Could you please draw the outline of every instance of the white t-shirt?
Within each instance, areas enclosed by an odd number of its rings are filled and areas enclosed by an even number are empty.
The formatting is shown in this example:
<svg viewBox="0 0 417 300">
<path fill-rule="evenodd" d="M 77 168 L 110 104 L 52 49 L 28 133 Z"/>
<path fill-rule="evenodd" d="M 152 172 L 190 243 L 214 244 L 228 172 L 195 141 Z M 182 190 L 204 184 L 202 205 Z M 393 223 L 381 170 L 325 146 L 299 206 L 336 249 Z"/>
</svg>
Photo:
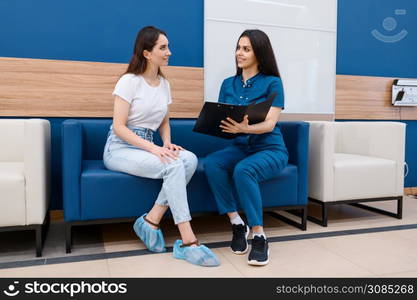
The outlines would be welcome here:
<svg viewBox="0 0 417 300">
<path fill-rule="evenodd" d="M 149 85 L 141 75 L 125 74 L 118 81 L 113 92 L 113 96 L 117 95 L 130 104 L 129 114 L 128 115 L 127 126 L 148 128 L 156 131 L 160 125 L 167 112 L 168 106 L 172 102 L 169 82 L 159 75 L 160 84 L 155 87 Z"/>
</svg>

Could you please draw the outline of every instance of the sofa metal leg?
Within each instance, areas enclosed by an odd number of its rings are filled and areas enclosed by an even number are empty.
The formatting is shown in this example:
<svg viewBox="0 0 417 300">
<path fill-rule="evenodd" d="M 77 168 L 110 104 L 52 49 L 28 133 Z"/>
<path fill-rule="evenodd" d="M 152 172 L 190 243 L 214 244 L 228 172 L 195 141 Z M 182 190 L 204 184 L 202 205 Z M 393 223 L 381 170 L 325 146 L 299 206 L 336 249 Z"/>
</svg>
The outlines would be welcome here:
<svg viewBox="0 0 417 300">
<path fill-rule="evenodd" d="M 71 253 L 72 239 L 72 228 L 71 224 L 66 223 L 65 228 L 65 233 L 66 249 L 66 253 Z"/>
<path fill-rule="evenodd" d="M 287 211 L 287 212 L 292 214 L 301 218 L 301 222 L 299 223 L 280 214 L 274 211 L 269 211 L 265 212 L 267 213 L 271 216 L 282 221 L 299 229 L 304 231 L 306 228 L 307 208 L 301 208 L 301 213 L 298 212 L 298 210 L 294 211 L 293 210 Z"/>
<path fill-rule="evenodd" d="M 308 210 L 307 206 L 301 210 L 302 216 L 302 225 L 301 229 L 304 231 L 308 230 L 307 229 L 307 220 Z"/>
<path fill-rule="evenodd" d="M 322 219 L 323 221 L 322 225 L 323 227 L 327 227 L 328 225 L 328 207 L 327 203 L 323 203 L 322 210 Z"/>
<path fill-rule="evenodd" d="M 44 220 L 43 224 L 35 226 L 36 252 L 36 257 L 41 257 L 42 255 L 42 251 L 43 247 L 49 227 L 50 222 L 50 218 L 49 213 L 47 213 Z"/>
<path fill-rule="evenodd" d="M 42 253 L 43 231 L 42 225 L 37 225 L 35 229 L 36 241 L 36 257 L 41 257 L 42 255 Z"/>
<path fill-rule="evenodd" d="M 355 207 L 356 207 L 370 211 L 381 214 L 399 219 L 402 219 L 403 198 L 402 196 L 401 196 L 398 197 L 393 199 L 393 200 L 397 200 L 397 212 L 395 213 L 381 209 L 373 207 L 359 203 L 352 203 L 351 205 Z"/>
<path fill-rule="evenodd" d="M 50 221 L 50 217 L 49 213 L 47 213 L 45 219 L 44 224 L 42 226 L 42 243 L 44 243 L 48 232 L 49 231 Z"/>
<path fill-rule="evenodd" d="M 317 204 L 321 206 L 321 212 L 322 216 L 321 220 L 317 218 L 312 216 L 308 216 L 307 219 L 311 221 L 324 227 L 327 227 L 328 223 L 328 210 L 329 206 L 334 205 L 346 204 L 363 209 L 377 213 L 389 216 L 400 219 L 402 219 L 403 203 L 403 196 L 396 197 L 376 198 L 359 199 L 351 200 L 346 200 L 334 202 L 324 202 L 311 198 L 309 198 L 310 201 Z M 377 208 L 359 203 L 363 202 L 390 201 L 391 200 L 397 201 L 397 206 L 396 213 Z"/>
<path fill-rule="evenodd" d="M 327 227 L 328 221 L 328 207 L 329 205 L 327 203 L 310 198 L 308 199 L 311 200 L 311 201 L 319 205 L 320 205 L 321 211 L 321 219 L 311 216 L 308 215 L 307 218 L 310 221 L 321 226 L 326 227 Z"/>
<path fill-rule="evenodd" d="M 399 196 L 398 198 L 397 205 L 397 217 L 398 219 L 402 219 L 403 203 L 403 196 Z"/>
</svg>

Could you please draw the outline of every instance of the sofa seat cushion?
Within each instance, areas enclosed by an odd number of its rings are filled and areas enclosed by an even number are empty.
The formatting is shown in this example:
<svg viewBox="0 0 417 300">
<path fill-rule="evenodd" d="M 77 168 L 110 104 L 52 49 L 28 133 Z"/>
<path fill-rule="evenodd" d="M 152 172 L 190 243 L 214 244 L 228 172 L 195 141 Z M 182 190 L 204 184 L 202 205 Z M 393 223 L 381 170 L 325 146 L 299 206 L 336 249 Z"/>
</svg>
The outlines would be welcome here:
<svg viewBox="0 0 417 300">
<path fill-rule="evenodd" d="M 397 186 L 396 177 L 396 162 L 392 160 L 375 157 L 352 154 L 339 153 L 335 153 L 334 158 L 334 181 L 335 185 L 334 194 L 334 201 L 356 199 L 376 198 L 380 197 L 397 196 L 395 191 Z"/>
<path fill-rule="evenodd" d="M 289 163 L 283 171 L 274 178 L 260 183 L 261 193 L 263 200 L 263 207 L 270 207 L 294 205 L 303 205 L 307 203 L 307 198 L 304 203 L 298 203 L 298 196 L 297 192 L 298 182 L 298 170 L 296 166 Z M 195 173 L 194 177 L 201 176 L 205 190 L 203 192 L 212 195 L 208 185 L 203 166 L 205 157 L 198 157 L 199 161 L 196 173 Z M 198 191 L 196 191 L 197 196 Z"/>
<path fill-rule="evenodd" d="M 140 178 L 124 173 L 111 171 L 106 169 L 102 160 L 84 160 L 82 166 L 81 180 L 80 184 L 81 214 L 81 219 L 85 220 L 115 218 L 134 217 L 138 216 L 143 212 L 148 211 L 152 206 L 157 196 L 161 186 L 162 180 L 157 180 L 144 178 Z"/>
<path fill-rule="evenodd" d="M 298 170 L 295 165 L 289 164 L 278 176 L 274 178 L 260 183 L 261 193 L 263 201 L 263 208 L 282 206 L 301 205 L 306 205 L 307 201 L 307 197 L 303 203 L 299 202 L 297 190 L 298 186 Z"/>
<path fill-rule="evenodd" d="M 161 188 L 162 180 L 149 179 L 112 171 L 106 169 L 102 160 L 83 160 L 81 179 L 81 216 L 82 220 L 87 220 L 111 218 L 136 217 L 148 211 L 153 205 Z M 275 178 L 261 183 L 261 191 L 264 202 L 264 207 L 269 207 L 293 205 L 300 205 L 297 202 L 297 167 L 293 165 L 289 165 Z M 188 200 L 191 213 L 198 213 L 217 212 L 217 206 L 215 200 L 207 182 L 203 167 L 204 159 L 200 156 L 197 169 L 187 188 Z M 282 191 L 282 193 L 277 193 L 277 191 Z"/>
<path fill-rule="evenodd" d="M 81 177 L 81 216 L 82 220 L 89 220 L 93 219 L 133 217 L 139 216 L 150 209 L 153 205 L 157 197 L 162 185 L 162 180 L 158 180 L 138 177 L 123 173 L 111 171 L 106 169 L 102 160 L 84 160 Z M 197 170 L 190 182 L 187 191 L 189 202 L 190 211 L 194 213 L 197 212 L 217 212 L 217 207 L 215 201 L 207 184 L 204 172 Z"/>
<path fill-rule="evenodd" d="M 11 226 L 26 225 L 25 206 L 25 187 L 24 164 L 16 162 L 0 162 L 0 207 L 3 207 L 0 211 L 0 226 Z"/>
</svg>

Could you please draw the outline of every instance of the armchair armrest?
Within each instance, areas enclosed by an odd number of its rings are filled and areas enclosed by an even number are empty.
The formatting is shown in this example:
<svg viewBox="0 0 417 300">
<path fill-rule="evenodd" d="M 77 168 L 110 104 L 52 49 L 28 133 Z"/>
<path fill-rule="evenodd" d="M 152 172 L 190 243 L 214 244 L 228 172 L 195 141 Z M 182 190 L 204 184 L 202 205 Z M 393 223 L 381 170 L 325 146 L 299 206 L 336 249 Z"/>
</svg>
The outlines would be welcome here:
<svg viewBox="0 0 417 300">
<path fill-rule="evenodd" d="M 49 121 L 41 119 L 29 119 L 24 121 L 24 166 L 26 193 L 26 225 L 37 224 L 42 224 L 49 206 L 50 196 L 50 159 L 51 137 L 50 125 Z"/>
<path fill-rule="evenodd" d="M 297 166 L 298 172 L 298 204 L 302 205 L 307 203 L 308 189 L 308 156 L 309 132 L 309 124 L 305 122 L 280 122 L 285 144 L 287 148 L 289 155 L 289 163 Z"/>
<path fill-rule="evenodd" d="M 81 217 L 80 183 L 82 160 L 82 125 L 76 120 L 67 120 L 62 123 L 62 165 L 63 187 L 63 197 L 64 217 L 65 221 L 79 220 Z"/>
<path fill-rule="evenodd" d="M 404 177 L 405 145 L 405 132 L 406 124 L 399 122 L 337 122 L 337 152 L 370 156 L 389 159 L 397 162 L 397 189 L 398 195 L 403 195 Z"/>
<path fill-rule="evenodd" d="M 331 201 L 333 198 L 333 193 L 334 187 L 333 185 L 334 171 L 333 167 L 334 163 L 335 141 L 335 131 L 334 122 L 318 121 L 310 121 L 310 128 L 309 135 L 310 139 L 309 146 L 309 197 L 323 201 Z"/>
</svg>

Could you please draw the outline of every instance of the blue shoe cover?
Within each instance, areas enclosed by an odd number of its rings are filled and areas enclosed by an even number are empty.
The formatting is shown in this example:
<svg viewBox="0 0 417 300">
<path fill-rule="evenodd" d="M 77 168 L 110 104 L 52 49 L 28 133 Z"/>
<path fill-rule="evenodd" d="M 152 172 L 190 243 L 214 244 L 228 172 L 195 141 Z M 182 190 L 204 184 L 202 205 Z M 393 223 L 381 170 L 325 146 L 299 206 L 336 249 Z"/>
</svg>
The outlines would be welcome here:
<svg viewBox="0 0 417 300">
<path fill-rule="evenodd" d="M 150 226 L 144 219 L 146 214 L 144 214 L 135 221 L 133 228 L 138 237 L 141 239 L 147 248 L 149 250 L 153 252 L 164 252 L 166 251 L 164 238 L 160 229 L 155 229 Z"/>
<path fill-rule="evenodd" d="M 179 259 L 183 259 L 193 264 L 201 266 L 210 267 L 215 267 L 220 265 L 220 261 L 217 257 L 210 249 L 203 245 L 185 247 L 181 248 L 182 242 L 181 240 L 176 240 L 173 247 L 173 257 Z"/>
</svg>

